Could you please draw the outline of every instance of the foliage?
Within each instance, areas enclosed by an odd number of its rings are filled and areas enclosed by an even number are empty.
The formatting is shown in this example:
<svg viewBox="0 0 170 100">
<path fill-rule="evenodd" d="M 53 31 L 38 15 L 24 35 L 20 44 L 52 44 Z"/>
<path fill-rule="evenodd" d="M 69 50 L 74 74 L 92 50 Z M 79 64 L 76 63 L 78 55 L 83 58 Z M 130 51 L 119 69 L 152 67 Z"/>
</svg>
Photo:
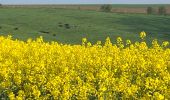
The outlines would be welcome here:
<svg viewBox="0 0 170 100">
<path fill-rule="evenodd" d="M 166 13 L 166 8 L 163 6 L 162 6 L 158 8 L 158 14 L 163 15 L 167 14 Z"/>
<path fill-rule="evenodd" d="M 101 11 L 107 12 L 111 12 L 112 7 L 113 6 L 109 4 L 106 4 L 102 5 L 100 9 L 101 9 Z"/>
<path fill-rule="evenodd" d="M 117 37 L 117 44 L 113 44 L 110 42 L 110 38 L 107 38 L 105 43 L 102 45 L 100 41 L 93 45 L 84 38 L 82 40 L 82 45 L 65 45 L 57 43 L 58 42 L 45 43 L 41 37 L 36 40 L 29 39 L 25 42 L 17 40 L 12 40 L 10 36 L 6 38 L 1 36 L 0 39 L 0 85 L 0 99 L 4 98 L 12 100 L 21 100 L 30 99 L 47 100 L 60 99 L 65 100 L 71 99 L 75 100 L 80 99 L 102 99 L 110 100 L 117 99 L 158 99 L 156 100 L 170 99 L 170 50 L 167 46 L 169 42 L 164 42 L 160 45 L 157 40 L 153 40 L 152 47 L 148 47 L 144 39 L 146 35 L 145 31 L 140 33 L 141 41 L 139 42 L 131 43 L 130 40 L 123 41 L 121 37 Z"/>
<path fill-rule="evenodd" d="M 147 14 L 152 14 L 153 12 L 153 8 L 151 7 L 147 7 Z"/>
</svg>

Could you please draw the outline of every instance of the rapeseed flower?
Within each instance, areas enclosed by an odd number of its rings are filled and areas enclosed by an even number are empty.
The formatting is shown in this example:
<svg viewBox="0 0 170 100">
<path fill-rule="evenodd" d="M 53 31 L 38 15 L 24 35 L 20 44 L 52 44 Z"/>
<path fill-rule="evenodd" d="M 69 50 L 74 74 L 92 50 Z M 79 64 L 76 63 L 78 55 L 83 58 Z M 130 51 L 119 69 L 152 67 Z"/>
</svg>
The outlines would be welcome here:
<svg viewBox="0 0 170 100">
<path fill-rule="evenodd" d="M 152 46 L 148 46 L 148 44 L 143 40 L 146 36 L 146 32 L 141 32 L 140 35 L 143 41 L 137 41 L 133 43 L 129 40 L 126 40 L 125 43 L 121 37 L 117 37 L 117 43 L 115 44 L 112 43 L 110 38 L 108 37 L 104 44 L 99 41 L 93 45 L 84 38 L 82 40 L 82 45 L 75 45 L 63 44 L 56 42 L 47 43 L 43 41 L 43 38 L 41 37 L 35 40 L 29 39 L 26 42 L 18 40 L 12 40 L 11 36 L 6 37 L 0 36 L 0 94 L 0 98 L 3 98 L 13 100 L 24 100 L 29 99 L 45 100 L 62 99 L 64 100 L 73 99 L 73 100 L 80 99 L 86 100 L 91 99 L 111 100 L 120 99 L 142 99 L 146 100 L 150 99 L 161 100 L 170 100 L 170 83 L 170 50 L 168 47 L 169 43 L 170 42 L 166 41 L 161 44 L 156 39 L 152 41 Z"/>
</svg>

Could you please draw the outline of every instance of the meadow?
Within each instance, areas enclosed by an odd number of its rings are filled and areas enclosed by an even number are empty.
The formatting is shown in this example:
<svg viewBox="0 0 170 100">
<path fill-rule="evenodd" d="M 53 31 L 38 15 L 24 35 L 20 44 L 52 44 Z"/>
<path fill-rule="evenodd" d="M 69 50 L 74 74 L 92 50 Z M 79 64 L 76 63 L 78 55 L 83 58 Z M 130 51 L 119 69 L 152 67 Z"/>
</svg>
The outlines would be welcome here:
<svg viewBox="0 0 170 100">
<path fill-rule="evenodd" d="M 91 11 L 78 10 L 66 9 L 61 9 L 50 7 L 42 7 L 36 8 L 32 7 L 2 7 L 0 10 L 0 34 L 5 36 L 12 35 L 14 39 L 27 40 L 27 38 L 31 37 L 35 39 L 36 37 L 43 36 L 45 41 L 51 41 L 51 40 L 60 42 L 64 43 L 75 44 L 81 44 L 81 38 L 85 37 L 94 44 L 98 40 L 104 41 L 107 36 L 112 37 L 112 42 L 115 42 L 116 37 L 120 36 L 125 39 L 130 39 L 134 41 L 139 40 L 139 38 L 137 38 L 137 34 L 142 31 L 147 31 L 148 35 L 147 41 L 150 42 L 154 38 L 158 38 L 160 41 L 165 40 L 169 40 L 170 38 L 169 33 L 170 35 L 170 16 L 155 15 L 137 14 L 129 14 L 111 13 Z"/>
</svg>

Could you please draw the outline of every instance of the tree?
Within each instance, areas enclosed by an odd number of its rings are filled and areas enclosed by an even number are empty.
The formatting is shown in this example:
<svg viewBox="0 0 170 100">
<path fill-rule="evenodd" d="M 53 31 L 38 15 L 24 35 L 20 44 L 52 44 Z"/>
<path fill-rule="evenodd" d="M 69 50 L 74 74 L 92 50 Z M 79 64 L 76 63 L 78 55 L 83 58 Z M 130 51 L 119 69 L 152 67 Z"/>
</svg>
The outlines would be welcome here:
<svg viewBox="0 0 170 100">
<path fill-rule="evenodd" d="M 147 14 L 153 14 L 153 8 L 151 7 L 147 7 Z"/>
<path fill-rule="evenodd" d="M 101 11 L 107 12 L 111 12 L 112 7 L 113 6 L 109 4 L 105 4 L 100 7 Z"/>
<path fill-rule="evenodd" d="M 163 6 L 162 6 L 158 8 L 158 14 L 162 15 L 166 15 L 166 8 Z"/>
</svg>

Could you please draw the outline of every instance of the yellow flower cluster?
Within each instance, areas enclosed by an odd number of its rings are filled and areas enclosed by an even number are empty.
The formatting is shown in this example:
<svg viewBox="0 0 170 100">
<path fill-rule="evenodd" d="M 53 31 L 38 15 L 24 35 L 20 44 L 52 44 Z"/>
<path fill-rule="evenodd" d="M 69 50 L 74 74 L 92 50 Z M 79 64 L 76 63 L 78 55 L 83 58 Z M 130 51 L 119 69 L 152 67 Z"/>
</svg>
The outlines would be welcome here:
<svg viewBox="0 0 170 100">
<path fill-rule="evenodd" d="M 124 42 L 121 37 L 117 37 L 117 44 L 112 44 L 109 37 L 103 45 L 100 41 L 93 45 L 84 37 L 82 41 L 82 45 L 74 45 L 60 44 L 56 42 L 43 42 L 42 36 L 35 40 L 28 39 L 26 42 L 17 40 L 12 40 L 10 36 L 6 37 L 1 36 L 0 39 L 0 98 L 3 99 L 3 98 L 13 100 L 35 100 L 33 99 L 40 100 L 86 100 L 88 99 L 93 100 L 113 100 L 130 99 L 134 100 L 136 99 L 147 100 L 151 99 L 156 100 L 170 100 L 170 49 L 166 46 L 168 46 L 169 42 L 163 42 L 162 44 L 158 44 L 157 40 L 154 40 L 151 47 L 147 46 L 148 45 L 144 41 L 132 43 L 130 40 Z M 142 32 L 141 36 L 142 40 L 145 37 L 146 33 Z"/>
</svg>

